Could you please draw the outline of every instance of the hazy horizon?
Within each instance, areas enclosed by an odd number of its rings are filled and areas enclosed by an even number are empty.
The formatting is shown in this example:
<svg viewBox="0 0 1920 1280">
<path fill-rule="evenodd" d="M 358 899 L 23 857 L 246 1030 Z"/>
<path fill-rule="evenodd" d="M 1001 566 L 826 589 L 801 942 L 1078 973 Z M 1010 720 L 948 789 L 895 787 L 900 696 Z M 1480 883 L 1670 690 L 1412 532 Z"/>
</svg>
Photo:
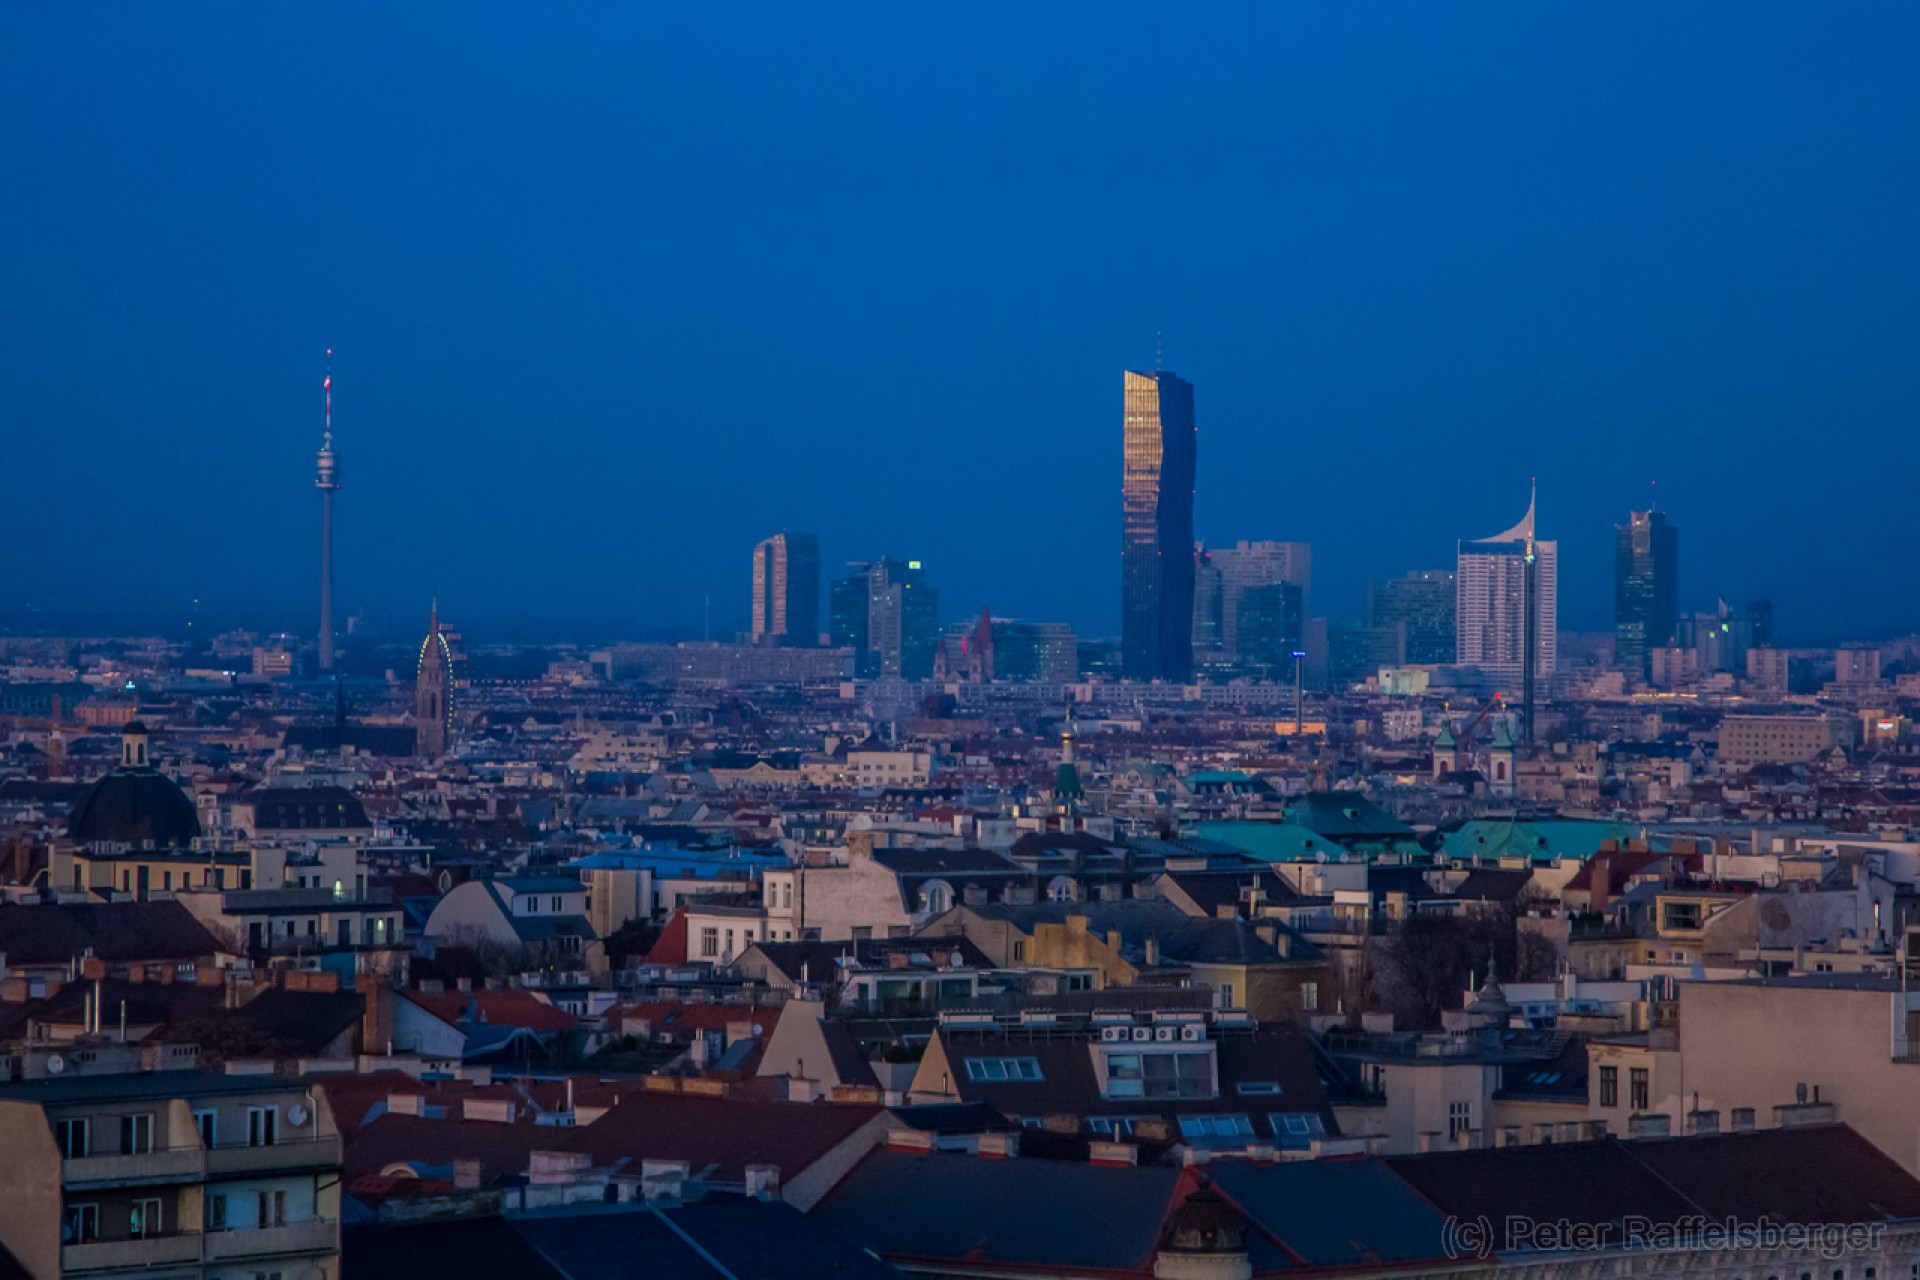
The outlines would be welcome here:
<svg viewBox="0 0 1920 1280">
<path fill-rule="evenodd" d="M 318 500 L 312 485 L 324 349 L 335 347 L 339 610 L 421 625 L 433 594 L 455 619 L 598 620 L 657 636 L 729 635 L 746 626 L 750 548 L 783 526 L 821 534 L 823 575 L 883 552 L 924 560 L 949 620 L 979 611 L 1068 622 L 1090 637 L 1118 631 L 1120 372 L 1155 360 L 1194 382 L 1200 433 L 1195 532 L 1211 544 L 1266 537 L 1314 544 L 1316 613 L 1356 619 L 1366 580 L 1452 564 L 1455 544 L 1511 525 L 1539 476 L 1541 534 L 1561 542 L 1561 620 L 1573 631 L 1612 621 L 1612 526 L 1653 492 L 1681 530 L 1681 607 L 1770 597 L 1784 641 L 1805 643 L 1920 629 L 1903 590 L 1920 529 L 1884 491 L 1917 466 L 1919 214 L 1920 12 L 1902 6 L 1490 7 L 1470 11 L 1224 6 L 1187 14 L 1113 6 L 730 10 L 460 10 L 456 20 L 355 3 L 320 10 L 9 7 L 0 13 L 0 176 L 0 416 L 0 531 L 12 547 L 0 615 L 220 616 L 311 631 L 317 611 Z"/>
</svg>

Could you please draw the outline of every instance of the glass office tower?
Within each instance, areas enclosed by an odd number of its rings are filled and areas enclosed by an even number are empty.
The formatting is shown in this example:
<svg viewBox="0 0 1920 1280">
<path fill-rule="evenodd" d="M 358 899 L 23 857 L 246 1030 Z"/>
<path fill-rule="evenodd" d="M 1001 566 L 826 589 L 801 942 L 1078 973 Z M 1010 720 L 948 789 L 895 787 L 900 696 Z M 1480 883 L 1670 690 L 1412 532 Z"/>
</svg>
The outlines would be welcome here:
<svg viewBox="0 0 1920 1280">
<path fill-rule="evenodd" d="M 1122 605 L 1122 671 L 1125 678 L 1185 683 L 1192 679 L 1195 575 L 1193 508 L 1197 440 L 1192 385 L 1171 373 L 1124 373 Z"/>
<path fill-rule="evenodd" d="M 819 642 L 819 557 L 817 537 L 813 534 L 782 532 L 757 544 L 753 557 L 752 639 L 757 643 L 775 643 L 792 646 L 812 646 Z"/>
<path fill-rule="evenodd" d="M 1615 664 L 1632 681 L 1645 682 L 1650 676 L 1651 652 L 1673 643 L 1677 628 L 1677 528 L 1668 523 L 1663 512 L 1632 512 L 1628 523 L 1616 526 L 1616 613 Z"/>
</svg>

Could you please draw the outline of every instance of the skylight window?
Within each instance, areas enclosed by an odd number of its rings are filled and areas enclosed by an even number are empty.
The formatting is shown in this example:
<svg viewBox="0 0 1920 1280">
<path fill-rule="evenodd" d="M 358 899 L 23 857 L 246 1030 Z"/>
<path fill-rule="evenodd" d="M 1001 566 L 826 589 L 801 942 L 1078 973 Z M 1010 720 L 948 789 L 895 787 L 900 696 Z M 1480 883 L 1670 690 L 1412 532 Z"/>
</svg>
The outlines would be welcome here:
<svg viewBox="0 0 1920 1280">
<path fill-rule="evenodd" d="M 968 1079 L 977 1082 L 1036 1082 L 1044 1079 L 1039 1063 L 1035 1058 L 1004 1057 L 1000 1058 L 972 1058 L 964 1061 Z"/>
</svg>

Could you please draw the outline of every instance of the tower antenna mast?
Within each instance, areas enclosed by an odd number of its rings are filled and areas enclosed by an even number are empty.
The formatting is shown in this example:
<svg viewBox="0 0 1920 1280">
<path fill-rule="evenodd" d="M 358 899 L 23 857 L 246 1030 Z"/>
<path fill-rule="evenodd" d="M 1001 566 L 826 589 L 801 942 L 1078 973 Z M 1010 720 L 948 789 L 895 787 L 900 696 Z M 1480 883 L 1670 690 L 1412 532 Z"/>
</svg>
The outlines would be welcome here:
<svg viewBox="0 0 1920 1280">
<path fill-rule="evenodd" d="M 327 348 L 323 381 L 323 442 L 316 459 L 316 488 L 320 491 L 322 507 L 321 590 L 318 647 L 319 668 L 324 672 L 331 672 L 334 666 L 333 588 L 333 496 L 340 486 L 337 460 L 334 453 L 331 423 L 331 363 L 333 351 Z"/>
</svg>

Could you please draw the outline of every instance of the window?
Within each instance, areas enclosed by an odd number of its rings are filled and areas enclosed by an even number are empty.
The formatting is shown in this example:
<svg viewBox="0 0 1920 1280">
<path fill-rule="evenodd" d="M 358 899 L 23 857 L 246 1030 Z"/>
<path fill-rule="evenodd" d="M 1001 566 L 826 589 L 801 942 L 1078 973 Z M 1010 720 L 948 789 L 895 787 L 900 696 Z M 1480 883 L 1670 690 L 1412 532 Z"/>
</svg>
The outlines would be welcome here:
<svg viewBox="0 0 1920 1280">
<path fill-rule="evenodd" d="M 81 1243 L 97 1239 L 99 1232 L 98 1205 L 90 1203 L 70 1205 L 67 1212 L 65 1238 L 68 1243 Z"/>
<path fill-rule="evenodd" d="M 255 1147 L 274 1145 L 277 1141 L 277 1131 L 278 1109 L 274 1107 L 250 1107 L 247 1112 L 248 1128 L 248 1146 Z"/>
<path fill-rule="evenodd" d="M 1133 1136 L 1134 1128 L 1140 1117 L 1126 1116 L 1089 1118 L 1088 1123 L 1089 1130 L 1104 1140 L 1122 1141 Z"/>
<path fill-rule="evenodd" d="M 1017 940 L 1013 943 L 1012 952 L 1012 962 L 1017 965 L 1026 963 L 1027 943 L 1023 940 Z"/>
<path fill-rule="evenodd" d="M 150 1154 L 154 1148 L 154 1113 L 138 1113 L 121 1116 L 121 1151 L 126 1154 Z"/>
<path fill-rule="evenodd" d="M 782 905 L 783 909 L 791 909 L 792 905 L 792 885 L 790 881 L 781 885 L 781 891 Z"/>
<path fill-rule="evenodd" d="M 1234 1008 L 1234 986 L 1230 983 L 1224 983 L 1219 986 L 1218 990 L 1221 1008 Z"/>
<path fill-rule="evenodd" d="M 1630 1068 L 1629 1087 L 1630 1091 L 1629 1102 L 1630 1108 L 1636 1113 L 1647 1111 L 1649 1104 L 1649 1073 L 1648 1068 Z"/>
<path fill-rule="evenodd" d="M 227 1229 L 227 1197 L 223 1192 L 209 1195 L 207 1202 L 206 1226 L 208 1231 L 221 1231 Z"/>
<path fill-rule="evenodd" d="M 1300 1149 L 1308 1147 L 1315 1138 L 1324 1136 L 1324 1126 L 1320 1116 L 1314 1113 L 1273 1113 L 1269 1115 L 1270 1126 L 1275 1137 L 1284 1149 Z"/>
<path fill-rule="evenodd" d="M 257 1222 L 260 1227 L 282 1227 L 286 1225 L 286 1192 L 282 1190 L 257 1192 Z"/>
<path fill-rule="evenodd" d="M 1466 1101 L 1454 1101 L 1449 1103 L 1448 1116 L 1448 1133 L 1450 1141 L 1457 1141 L 1462 1135 L 1470 1132 L 1472 1127 L 1471 1118 L 1471 1104 Z"/>
<path fill-rule="evenodd" d="M 552 896 L 550 903 L 550 910 L 554 913 L 560 913 L 562 909 L 562 898 L 558 896 Z"/>
<path fill-rule="evenodd" d="M 163 1228 L 161 1201 L 156 1198 L 143 1198 L 132 1201 L 129 1214 L 129 1235 L 136 1239 L 160 1234 Z"/>
<path fill-rule="evenodd" d="M 702 957 L 710 958 L 717 957 L 719 953 L 719 933 L 717 927 L 703 927 L 701 931 L 701 953 Z"/>
<path fill-rule="evenodd" d="M 56 1121 L 55 1130 L 57 1144 L 63 1156 L 69 1159 L 83 1158 L 90 1154 L 90 1122 L 84 1118 L 70 1118 Z"/>
<path fill-rule="evenodd" d="M 1250 1118 L 1245 1115 L 1180 1116 L 1179 1123 L 1183 1137 L 1192 1140 L 1252 1137 L 1253 1131 Z"/>
<path fill-rule="evenodd" d="M 964 1061 L 969 1080 L 980 1082 L 1037 1082 L 1044 1078 L 1036 1058 L 974 1058 Z"/>
<path fill-rule="evenodd" d="M 1598 1105 L 1605 1107 L 1614 1107 L 1618 1105 L 1618 1067 L 1614 1065 L 1602 1065 L 1599 1070 L 1599 1088 Z"/>
<path fill-rule="evenodd" d="M 1158 1099 L 1188 1099 L 1214 1096 L 1211 1053 L 1206 1052 L 1153 1052 L 1140 1055 L 1143 1097 Z"/>
<path fill-rule="evenodd" d="M 1302 982 L 1299 987 L 1302 1011 L 1308 1014 L 1317 1013 L 1319 1008 L 1318 987 L 1317 982 Z"/>
</svg>

